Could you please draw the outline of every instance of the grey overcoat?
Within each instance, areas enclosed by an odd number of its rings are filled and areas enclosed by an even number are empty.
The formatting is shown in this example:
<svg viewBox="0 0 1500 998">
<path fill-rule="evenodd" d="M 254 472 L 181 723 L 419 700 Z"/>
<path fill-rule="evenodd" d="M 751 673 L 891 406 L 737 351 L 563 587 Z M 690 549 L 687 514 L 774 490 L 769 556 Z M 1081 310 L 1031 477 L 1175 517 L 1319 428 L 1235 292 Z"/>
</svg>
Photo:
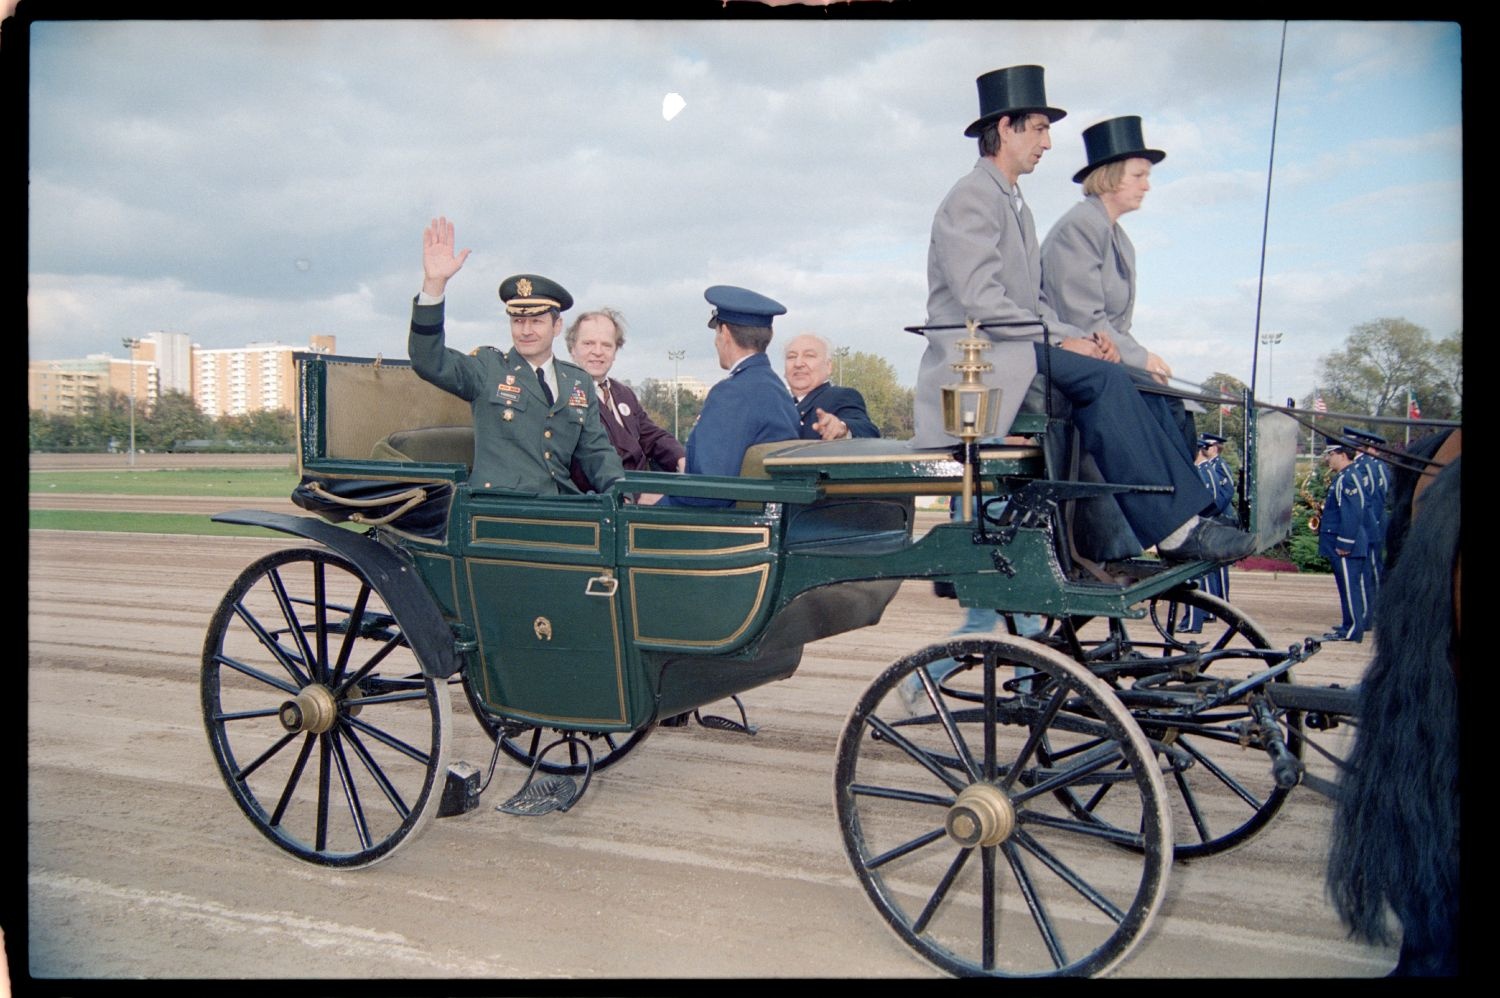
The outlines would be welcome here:
<svg viewBox="0 0 1500 998">
<path fill-rule="evenodd" d="M 1119 225 L 1111 222 L 1106 208 L 1097 196 L 1090 195 L 1060 218 L 1042 244 L 1042 291 L 1063 321 L 1090 331 L 1108 330 L 1126 364 L 1144 369 L 1148 351 L 1130 334 L 1135 293 L 1135 253 L 1129 237 Z"/>
<path fill-rule="evenodd" d="M 985 321 L 1021 321 L 1026 325 L 984 330 L 982 334 L 996 345 L 981 357 L 995 367 L 985 378 L 986 384 L 1001 388 L 999 433 L 1008 430 L 1036 373 L 1035 343 L 1042 341 L 1041 318 L 1054 339 L 1084 335 L 1084 331 L 1062 321 L 1043 296 L 1040 249 L 1030 208 L 1019 201 L 1015 188 L 988 158 L 980 158 L 971 172 L 956 183 L 939 207 L 933 221 L 928 264 L 927 324 L 963 323 L 970 318 Z M 953 344 L 967 334 L 961 329 L 927 332 L 928 345 L 921 361 L 915 390 L 913 447 L 943 447 L 960 442 L 943 429 L 940 388 L 959 379 L 950 365 L 961 356 Z"/>
</svg>

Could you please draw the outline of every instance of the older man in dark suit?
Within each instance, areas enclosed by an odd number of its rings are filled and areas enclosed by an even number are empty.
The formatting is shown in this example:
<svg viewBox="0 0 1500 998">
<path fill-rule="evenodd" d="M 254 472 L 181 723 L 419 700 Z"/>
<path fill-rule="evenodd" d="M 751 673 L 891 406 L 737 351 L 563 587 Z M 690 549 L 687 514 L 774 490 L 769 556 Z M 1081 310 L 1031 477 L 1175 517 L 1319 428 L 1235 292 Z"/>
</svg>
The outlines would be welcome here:
<svg viewBox="0 0 1500 998">
<path fill-rule="evenodd" d="M 797 407 L 801 423 L 801 437 L 811 440 L 832 440 L 853 437 L 879 437 L 880 433 L 868 414 L 863 396 L 854 389 L 832 385 L 832 365 L 830 345 L 823 337 L 805 332 L 789 342 L 785 352 L 784 375 Z"/>
<path fill-rule="evenodd" d="M 585 369 L 594 381 L 599 399 L 601 419 L 625 470 L 657 470 L 683 472 L 686 466 L 686 449 L 671 433 L 654 423 L 629 386 L 608 376 L 625 341 L 625 321 L 618 311 L 607 307 L 581 314 L 566 331 L 566 344 L 575 364 Z M 642 494 L 638 501 L 644 504 L 654 504 L 660 497 L 654 494 Z M 581 468 L 574 468 L 574 480 L 583 488 Z"/>
</svg>

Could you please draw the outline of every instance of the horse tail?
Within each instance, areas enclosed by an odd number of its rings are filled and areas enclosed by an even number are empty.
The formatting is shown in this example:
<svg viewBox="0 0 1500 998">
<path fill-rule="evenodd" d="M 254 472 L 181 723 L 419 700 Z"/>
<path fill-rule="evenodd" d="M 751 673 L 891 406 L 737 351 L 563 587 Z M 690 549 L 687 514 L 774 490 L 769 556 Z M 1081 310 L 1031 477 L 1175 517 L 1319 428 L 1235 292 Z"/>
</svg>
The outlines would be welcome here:
<svg viewBox="0 0 1500 998">
<path fill-rule="evenodd" d="M 1384 909 L 1388 903 L 1401 923 L 1403 934 L 1401 973 L 1456 973 L 1459 909 L 1459 781 L 1458 636 L 1455 624 L 1455 572 L 1460 540 L 1460 461 L 1453 461 L 1424 494 L 1421 513 L 1412 521 L 1403 554 L 1380 590 L 1375 654 L 1360 687 L 1358 730 L 1336 808 L 1326 882 L 1334 907 L 1353 935 L 1377 943 L 1391 942 Z"/>
</svg>

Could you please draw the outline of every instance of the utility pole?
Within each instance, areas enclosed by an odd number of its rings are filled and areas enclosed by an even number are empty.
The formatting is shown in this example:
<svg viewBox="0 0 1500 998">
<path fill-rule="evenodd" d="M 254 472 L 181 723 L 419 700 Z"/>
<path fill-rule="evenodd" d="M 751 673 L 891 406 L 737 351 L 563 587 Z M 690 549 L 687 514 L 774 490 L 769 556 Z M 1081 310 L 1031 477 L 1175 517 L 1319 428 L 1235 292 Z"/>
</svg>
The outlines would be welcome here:
<svg viewBox="0 0 1500 998">
<path fill-rule="evenodd" d="M 128 467 L 134 468 L 136 461 L 135 430 L 136 369 L 136 350 L 141 342 L 139 338 L 127 337 L 122 339 L 122 345 L 128 349 L 130 361 L 129 371 L 130 383 L 129 408 L 130 430 L 128 456 Z"/>
<path fill-rule="evenodd" d="M 674 375 L 672 389 L 672 398 L 674 413 L 673 423 L 674 425 L 673 436 L 680 440 L 678 393 L 680 384 L 679 363 L 685 356 L 686 350 L 675 350 L 667 352 L 674 365 Z"/>
<path fill-rule="evenodd" d="M 850 355 L 851 348 L 847 346 L 844 346 L 834 349 L 833 354 L 838 363 L 837 374 L 837 382 L 840 386 L 845 384 L 842 373 L 844 360 Z"/>
<path fill-rule="evenodd" d="M 1283 334 L 1279 332 L 1273 333 L 1267 332 L 1260 335 L 1260 343 L 1268 346 L 1268 383 L 1266 397 L 1275 400 L 1274 387 L 1274 346 L 1282 342 Z"/>
</svg>

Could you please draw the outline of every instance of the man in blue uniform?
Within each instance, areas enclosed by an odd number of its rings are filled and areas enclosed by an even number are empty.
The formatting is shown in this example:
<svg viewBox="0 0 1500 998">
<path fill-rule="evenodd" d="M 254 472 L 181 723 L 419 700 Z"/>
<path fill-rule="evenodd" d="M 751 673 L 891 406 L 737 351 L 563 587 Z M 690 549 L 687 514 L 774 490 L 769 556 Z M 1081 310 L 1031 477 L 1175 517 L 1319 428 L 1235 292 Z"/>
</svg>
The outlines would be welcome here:
<svg viewBox="0 0 1500 998">
<path fill-rule="evenodd" d="M 1195 467 L 1204 486 L 1213 497 L 1212 516 L 1223 516 L 1228 512 L 1235 492 L 1233 478 L 1220 453 L 1226 438 L 1215 434 L 1203 433 L 1198 437 Z M 1202 577 L 1201 584 L 1206 593 L 1228 600 L 1228 566 L 1221 564 Z M 1185 633 L 1200 633 L 1203 623 L 1215 619 L 1199 608 L 1191 606 L 1179 631 Z"/>
<path fill-rule="evenodd" d="M 1367 591 L 1370 595 L 1367 611 L 1373 617 L 1379 587 L 1382 580 L 1384 560 L 1384 545 L 1388 515 L 1385 507 L 1391 481 L 1389 466 L 1380 457 L 1378 446 L 1386 443 L 1385 439 L 1374 433 L 1345 427 L 1343 436 L 1357 444 L 1358 453 L 1353 464 L 1360 474 L 1366 497 L 1366 523 L 1370 548 L 1367 564 Z M 1367 630 L 1373 624 L 1367 620 Z"/>
<path fill-rule="evenodd" d="M 470 251 L 455 254 L 454 226 L 444 218 L 433 220 L 424 234 L 424 282 L 414 303 L 408 346 L 414 370 L 422 378 L 472 403 L 475 436 L 474 466 L 470 479 L 472 488 L 537 495 L 579 494 L 569 470 L 575 458 L 586 480 L 598 491 L 625 474 L 601 421 L 593 381 L 584 369 L 553 356 L 552 343 L 563 328 L 560 313 L 572 307 L 572 296 L 557 283 L 538 275 L 514 275 L 500 284 L 499 295 L 507 308 L 514 345 L 509 352 L 483 346 L 470 355 L 444 346 L 444 296 L 447 281 L 460 270 Z"/>
<path fill-rule="evenodd" d="M 786 347 L 784 374 L 799 413 L 802 438 L 812 440 L 830 440 L 853 437 L 880 437 L 880 432 L 868 415 L 864 398 L 857 390 L 831 384 L 832 366 L 829 343 L 820 336 L 804 333 L 794 338 Z"/>
<path fill-rule="evenodd" d="M 1325 459 L 1332 475 L 1320 517 L 1319 532 L 1319 554 L 1329 560 L 1333 568 L 1340 597 L 1343 618 L 1340 626 L 1324 634 L 1325 640 L 1362 641 L 1366 612 L 1367 595 L 1364 563 L 1368 557 L 1368 543 L 1365 531 L 1365 495 L 1353 466 L 1355 450 L 1330 437 L 1330 446 L 1325 452 Z"/>
<path fill-rule="evenodd" d="M 715 331 L 715 347 L 721 367 L 731 373 L 710 390 L 687 443 L 687 474 L 739 476 L 746 451 L 755 444 L 800 438 L 800 420 L 788 390 L 775 373 L 765 353 L 772 339 L 772 317 L 786 313 L 785 306 L 763 295 L 739 287 L 716 285 L 705 290 L 705 299 L 716 308 L 707 325 Z M 663 501 L 668 505 L 731 506 L 732 500 L 672 496 Z"/>
</svg>

